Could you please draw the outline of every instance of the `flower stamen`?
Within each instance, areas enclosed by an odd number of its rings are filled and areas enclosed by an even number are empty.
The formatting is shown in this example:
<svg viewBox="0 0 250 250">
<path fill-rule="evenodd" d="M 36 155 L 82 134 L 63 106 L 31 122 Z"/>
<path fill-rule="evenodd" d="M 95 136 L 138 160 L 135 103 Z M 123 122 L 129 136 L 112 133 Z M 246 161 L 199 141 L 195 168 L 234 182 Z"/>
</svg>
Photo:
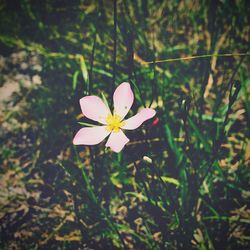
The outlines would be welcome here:
<svg viewBox="0 0 250 250">
<path fill-rule="evenodd" d="M 107 130 L 110 132 L 119 132 L 120 128 L 124 126 L 126 122 L 122 121 L 122 117 L 118 116 L 120 115 L 115 114 L 113 115 L 108 115 L 106 118 L 107 126 Z"/>
</svg>

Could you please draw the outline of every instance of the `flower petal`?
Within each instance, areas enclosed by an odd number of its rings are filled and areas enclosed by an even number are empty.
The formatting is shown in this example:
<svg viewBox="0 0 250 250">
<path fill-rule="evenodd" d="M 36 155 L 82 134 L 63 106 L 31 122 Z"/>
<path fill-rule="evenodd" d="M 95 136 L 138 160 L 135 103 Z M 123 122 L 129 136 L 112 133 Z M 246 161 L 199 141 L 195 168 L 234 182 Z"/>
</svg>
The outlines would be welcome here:
<svg viewBox="0 0 250 250">
<path fill-rule="evenodd" d="M 116 89 L 113 96 L 114 108 L 114 113 L 118 115 L 122 118 L 124 118 L 130 109 L 133 103 L 134 99 L 134 95 L 131 88 L 129 83 L 125 82 L 121 84 L 116 88 Z"/>
<path fill-rule="evenodd" d="M 75 136 L 73 140 L 73 144 L 76 145 L 95 145 L 99 143 L 107 137 L 110 133 L 107 129 L 107 127 L 105 126 L 98 126 L 94 127 L 85 127 L 79 130 Z"/>
<path fill-rule="evenodd" d="M 126 120 L 124 120 L 125 125 L 121 128 L 123 129 L 132 130 L 137 128 L 145 121 L 155 116 L 156 112 L 154 109 L 148 108 L 144 108 L 138 113 L 130 118 Z"/>
<path fill-rule="evenodd" d="M 80 104 L 82 112 L 86 117 L 95 121 L 97 121 L 103 124 L 107 124 L 106 121 L 106 117 L 111 114 L 110 110 L 109 109 L 99 97 L 95 96 L 86 96 L 80 99 Z"/>
<path fill-rule="evenodd" d="M 117 153 L 121 151 L 125 145 L 125 144 L 129 142 L 129 140 L 124 133 L 123 133 L 121 129 L 119 132 L 112 132 L 105 146 L 108 147 L 110 147 L 113 151 Z"/>
</svg>

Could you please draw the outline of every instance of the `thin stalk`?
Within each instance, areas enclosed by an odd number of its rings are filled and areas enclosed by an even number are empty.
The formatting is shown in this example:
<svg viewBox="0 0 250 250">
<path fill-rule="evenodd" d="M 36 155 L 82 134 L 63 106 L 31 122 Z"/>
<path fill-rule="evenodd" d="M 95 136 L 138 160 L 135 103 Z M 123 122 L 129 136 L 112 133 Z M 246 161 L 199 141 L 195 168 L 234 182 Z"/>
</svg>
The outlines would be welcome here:
<svg viewBox="0 0 250 250">
<path fill-rule="evenodd" d="M 157 95 L 158 97 L 157 92 L 158 92 L 157 89 L 157 77 L 156 72 L 155 59 L 156 47 L 155 49 L 154 35 L 153 37 L 153 53 L 154 57 L 153 55 L 154 59 L 153 68 L 154 77 L 152 81 L 152 87 L 151 85 L 152 94 L 151 103 L 150 101 L 149 108 L 150 108 L 153 103 L 154 99 L 156 101 L 158 100 Z"/>
<path fill-rule="evenodd" d="M 91 50 L 90 65 L 89 81 L 89 94 L 93 93 L 92 92 L 93 84 L 93 69 L 94 63 L 95 51 L 96 45 L 97 35 L 97 31 L 95 31 L 95 35 L 93 43 L 92 52 Z"/>
<path fill-rule="evenodd" d="M 241 56 L 250 56 L 250 53 L 228 53 L 224 54 L 208 54 L 202 55 L 190 56 L 178 58 L 174 58 L 158 60 L 145 62 L 142 62 L 143 65 L 145 65 L 157 63 L 172 62 L 177 61 L 181 61 L 195 59 L 203 58 L 216 57 L 224 57 Z"/>
<path fill-rule="evenodd" d="M 91 198 L 94 202 L 100 209 L 102 214 L 110 227 L 113 231 L 115 231 L 119 238 L 125 250 L 127 247 L 117 227 L 113 221 L 113 220 L 107 212 L 100 204 L 100 203 L 97 198 L 92 187 L 90 183 L 90 181 L 84 169 L 84 167 L 77 154 L 76 153 L 77 159 L 77 163 L 81 170 L 83 179 L 86 185 L 86 186 Z"/>
<path fill-rule="evenodd" d="M 123 1 L 123 13 L 129 19 L 130 23 L 125 22 L 126 29 L 128 34 L 125 34 L 125 41 L 127 49 L 128 67 L 128 77 L 130 81 L 134 86 L 138 92 L 140 100 L 145 109 L 146 107 L 146 105 L 140 89 L 137 85 L 138 82 L 137 75 L 134 63 L 134 40 L 136 36 L 137 32 L 137 26 L 134 25 L 134 21 L 131 16 L 130 13 L 127 0 Z M 132 77 L 134 79 L 134 83 L 132 79 Z"/>
<path fill-rule="evenodd" d="M 113 73 L 112 90 L 112 94 L 115 88 L 116 74 L 116 57 L 117 41 L 117 0 L 113 0 L 113 8 L 114 12 L 113 21 L 114 25 L 113 26 Z"/>
</svg>

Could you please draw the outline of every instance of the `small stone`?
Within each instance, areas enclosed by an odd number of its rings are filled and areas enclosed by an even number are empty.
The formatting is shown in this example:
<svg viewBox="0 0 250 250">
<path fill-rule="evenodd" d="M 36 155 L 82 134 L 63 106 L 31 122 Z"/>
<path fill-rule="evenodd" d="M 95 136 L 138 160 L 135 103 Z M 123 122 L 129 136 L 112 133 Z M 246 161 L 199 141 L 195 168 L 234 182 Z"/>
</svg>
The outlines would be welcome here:
<svg viewBox="0 0 250 250">
<path fill-rule="evenodd" d="M 143 156 L 143 162 L 144 160 L 147 164 L 148 163 L 152 164 L 152 159 L 147 156 Z"/>
</svg>

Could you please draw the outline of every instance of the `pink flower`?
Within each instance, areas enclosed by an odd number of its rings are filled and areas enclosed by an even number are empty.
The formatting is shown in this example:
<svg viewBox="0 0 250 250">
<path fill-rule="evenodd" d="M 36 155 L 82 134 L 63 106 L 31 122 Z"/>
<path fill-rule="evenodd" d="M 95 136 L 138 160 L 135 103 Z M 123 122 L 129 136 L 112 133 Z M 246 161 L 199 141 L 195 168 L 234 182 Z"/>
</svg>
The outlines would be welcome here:
<svg viewBox="0 0 250 250">
<path fill-rule="evenodd" d="M 113 115 L 110 111 L 109 107 L 106 106 L 102 100 L 102 99 L 96 96 L 86 96 L 80 99 L 80 104 L 83 115 L 90 119 L 98 122 L 102 124 L 102 126 L 89 127 L 85 127 L 80 129 L 75 136 L 73 140 L 73 144 L 78 145 L 95 145 L 99 143 L 105 139 L 109 135 L 110 135 L 105 146 L 111 148 L 115 152 L 120 152 L 123 148 L 129 141 L 127 137 L 123 132 L 123 130 L 132 130 L 137 128 L 145 121 L 153 117 L 156 113 L 156 111 L 150 108 L 144 108 L 134 116 L 128 119 L 124 120 L 132 105 L 134 100 L 134 95 L 132 91 L 129 83 L 125 82 L 117 87 L 113 95 L 114 109 Z"/>
</svg>

